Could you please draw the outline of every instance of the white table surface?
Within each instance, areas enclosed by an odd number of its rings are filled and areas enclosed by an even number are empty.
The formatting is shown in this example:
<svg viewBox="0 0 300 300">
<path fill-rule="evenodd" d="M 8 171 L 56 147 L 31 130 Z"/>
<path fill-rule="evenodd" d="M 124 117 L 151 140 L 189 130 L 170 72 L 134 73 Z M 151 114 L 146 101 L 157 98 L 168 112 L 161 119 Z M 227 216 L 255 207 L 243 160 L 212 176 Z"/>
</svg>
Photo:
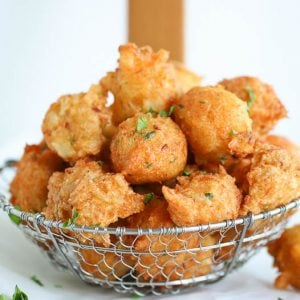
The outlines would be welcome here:
<svg viewBox="0 0 300 300">
<path fill-rule="evenodd" d="M 3 212 L 0 213 L 0 293 L 11 295 L 16 284 L 28 295 L 30 300 L 67 299 L 77 300 L 94 299 L 130 299 L 130 297 L 119 295 L 109 290 L 105 290 L 98 287 L 88 286 L 72 275 L 65 272 L 56 270 L 47 260 L 37 247 L 27 240 L 19 230 L 8 218 Z M 181 294 L 176 296 L 165 296 L 166 299 L 202 299 L 211 300 L 216 299 L 229 300 L 240 299 L 247 300 L 253 299 L 276 300 L 280 298 L 284 300 L 293 300 L 300 299 L 300 293 L 293 290 L 283 291 L 274 289 L 273 284 L 276 274 L 276 270 L 272 268 L 272 259 L 263 249 L 259 254 L 254 257 L 241 269 L 230 274 L 226 279 L 214 284 L 202 287 L 197 287 L 187 290 Z M 18 141 L 23 140 L 24 135 L 0 146 L 0 161 L 6 158 L 17 157 L 21 150 L 17 149 Z M 29 278 L 33 275 L 35 275 L 44 283 L 44 287 L 40 287 Z M 293 218 L 292 223 L 300 221 L 300 217 L 299 214 Z M 55 284 L 60 284 L 63 288 L 56 288 Z M 154 299 L 155 297 L 148 296 L 144 299 Z"/>
</svg>

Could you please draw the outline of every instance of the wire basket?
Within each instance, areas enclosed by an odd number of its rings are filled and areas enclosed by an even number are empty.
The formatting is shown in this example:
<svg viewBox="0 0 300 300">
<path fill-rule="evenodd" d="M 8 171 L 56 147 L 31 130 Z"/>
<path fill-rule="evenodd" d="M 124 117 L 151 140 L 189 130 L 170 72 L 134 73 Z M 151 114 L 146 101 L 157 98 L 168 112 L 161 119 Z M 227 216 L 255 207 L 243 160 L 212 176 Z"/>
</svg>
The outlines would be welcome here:
<svg viewBox="0 0 300 300">
<path fill-rule="evenodd" d="M 141 296 L 149 294 L 161 295 L 167 293 L 177 294 L 184 288 L 202 284 L 213 283 L 223 278 L 234 269 L 238 268 L 271 240 L 278 237 L 286 225 L 288 217 L 300 206 L 300 200 L 295 200 L 287 205 L 256 215 L 250 214 L 245 217 L 218 223 L 188 227 L 133 229 L 123 227 L 109 228 L 78 226 L 72 225 L 65 228 L 61 222 L 46 220 L 42 214 L 32 214 L 19 211 L 9 204 L 9 183 L 15 172 L 12 161 L 8 161 L 4 167 L 0 169 L 0 187 L 3 194 L 0 194 L 0 208 L 10 215 L 21 219 L 20 230 L 40 248 L 56 266 L 71 272 L 85 282 L 105 287 L 111 288 L 120 293 L 136 294 Z"/>
</svg>

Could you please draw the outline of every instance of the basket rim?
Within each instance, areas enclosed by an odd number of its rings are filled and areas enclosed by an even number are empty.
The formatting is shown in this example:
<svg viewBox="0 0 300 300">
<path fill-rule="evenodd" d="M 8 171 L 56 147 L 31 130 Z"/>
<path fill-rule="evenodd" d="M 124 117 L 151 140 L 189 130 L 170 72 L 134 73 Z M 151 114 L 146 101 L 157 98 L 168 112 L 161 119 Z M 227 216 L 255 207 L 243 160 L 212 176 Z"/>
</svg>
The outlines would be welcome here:
<svg viewBox="0 0 300 300">
<path fill-rule="evenodd" d="M 55 221 L 46 219 L 43 213 L 39 213 L 35 214 L 19 210 L 9 203 L 8 199 L 0 191 L 0 208 L 9 215 L 15 216 L 19 218 L 23 221 L 33 222 L 37 224 L 45 226 L 47 228 L 58 228 L 79 233 L 88 233 L 106 235 L 104 234 L 123 235 L 165 235 L 198 232 L 204 232 L 214 230 L 227 229 L 239 225 L 252 224 L 259 220 L 269 219 L 275 216 L 277 216 L 296 208 L 300 207 L 300 198 L 293 200 L 287 204 L 279 206 L 274 209 L 257 214 L 249 213 L 247 216 L 234 219 L 225 220 L 221 222 L 214 223 L 202 224 L 195 226 L 173 227 L 147 228 L 108 227 L 103 227 L 80 225 L 72 224 L 65 227 L 63 225 L 64 221 Z"/>
</svg>

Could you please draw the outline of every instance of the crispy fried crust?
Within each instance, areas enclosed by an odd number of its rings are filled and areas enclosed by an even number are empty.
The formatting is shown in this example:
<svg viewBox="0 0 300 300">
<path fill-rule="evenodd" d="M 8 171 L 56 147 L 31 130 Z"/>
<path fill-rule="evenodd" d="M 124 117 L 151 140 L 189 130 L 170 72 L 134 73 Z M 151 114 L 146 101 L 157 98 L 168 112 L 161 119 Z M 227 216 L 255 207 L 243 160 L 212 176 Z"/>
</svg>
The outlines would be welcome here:
<svg viewBox="0 0 300 300">
<path fill-rule="evenodd" d="M 149 46 L 139 48 L 134 44 L 128 44 L 119 47 L 120 56 L 119 61 L 119 65 L 115 72 L 110 72 L 101 81 L 102 86 L 113 94 L 115 99 L 112 106 L 114 122 L 119 123 L 132 116 L 137 112 L 141 111 L 146 112 L 151 108 L 158 111 L 168 108 L 172 99 L 176 96 L 176 75 L 174 66 L 168 62 L 169 54 L 166 50 L 160 50 L 155 54 Z"/>
<path fill-rule="evenodd" d="M 300 196 L 300 169 L 298 161 L 286 150 L 273 147 L 269 145 L 258 144 L 252 160 L 250 170 L 247 174 L 247 179 L 249 187 L 248 195 L 244 198 L 244 202 L 240 212 L 242 216 L 249 212 L 258 213 L 275 208 L 280 205 L 286 204 Z"/>
<path fill-rule="evenodd" d="M 267 137 L 266 135 L 265 142 L 266 142 L 280 148 L 288 150 L 291 153 L 299 158 L 300 156 L 300 146 L 296 144 L 288 139 L 282 136 L 274 135 L 268 135 Z"/>
<path fill-rule="evenodd" d="M 268 248 L 269 252 L 274 258 L 274 266 L 278 268 L 280 273 L 275 282 L 275 286 L 280 289 L 286 289 L 290 285 L 297 289 L 300 289 L 300 231 L 300 225 L 298 225 L 286 230 L 279 239 L 274 241 L 269 244 Z"/>
<path fill-rule="evenodd" d="M 46 114 L 43 122 L 42 129 L 46 143 L 51 150 L 55 152 L 66 161 L 74 162 L 79 159 L 89 155 L 97 155 L 101 150 L 105 141 L 105 138 L 102 131 L 103 127 L 109 127 L 107 124 L 110 123 L 111 115 L 105 106 L 105 100 L 100 85 L 93 85 L 87 93 L 61 96 L 56 102 L 51 105 Z M 106 131 L 110 130 L 106 128 Z"/>
<path fill-rule="evenodd" d="M 45 142 L 38 145 L 27 145 L 23 155 L 17 166 L 17 172 L 15 177 L 10 186 L 11 196 L 11 203 L 16 206 L 19 206 L 23 211 L 36 212 L 41 212 L 46 204 L 48 190 L 47 189 L 48 181 L 53 172 L 63 170 L 65 164 L 57 155 L 46 147 Z"/>
<path fill-rule="evenodd" d="M 184 169 L 187 158 L 187 143 L 184 135 L 178 126 L 168 117 L 155 117 L 149 114 L 138 114 L 133 117 L 128 119 L 119 125 L 118 131 L 114 137 L 111 144 L 111 155 L 112 161 L 115 171 L 122 173 L 129 182 L 137 184 L 163 181 L 171 179 L 175 177 Z M 146 127 L 141 130 L 136 130 L 140 120 L 144 120 Z"/>
<path fill-rule="evenodd" d="M 250 109 L 250 116 L 253 121 L 253 130 L 257 135 L 261 135 L 265 134 L 271 130 L 279 120 L 287 116 L 287 112 L 284 106 L 278 98 L 275 92 L 271 86 L 262 82 L 258 78 L 252 77 L 243 76 L 230 79 L 226 79 L 218 83 L 223 86 L 227 90 L 237 95 L 241 99 L 246 102 L 250 101 L 250 91 L 252 90 L 254 94 L 254 101 Z"/>
<path fill-rule="evenodd" d="M 174 189 L 164 186 L 162 192 L 168 203 L 168 210 L 174 223 L 179 226 L 190 226 L 218 222 L 228 219 L 233 219 L 237 217 L 242 198 L 241 194 L 234 182 L 235 182 L 234 178 L 227 174 L 224 168 L 220 167 L 219 173 L 213 174 L 204 174 L 200 171 L 187 176 L 178 178 L 178 183 Z"/>
<path fill-rule="evenodd" d="M 196 87 L 192 89 L 181 98 L 175 101 L 176 107 L 174 112 L 176 123 L 180 126 L 186 137 L 198 163 L 202 164 L 208 161 L 218 162 L 224 157 L 234 155 L 243 157 L 253 151 L 253 142 L 251 124 L 251 120 L 247 112 L 247 105 L 233 94 L 225 90 L 219 86 L 214 87 Z"/>
<path fill-rule="evenodd" d="M 211 245 L 215 243 L 215 239 L 209 236 L 201 238 L 198 233 L 184 233 L 177 236 L 171 235 L 156 235 L 142 236 L 134 239 L 133 243 L 135 251 L 151 251 L 151 254 L 141 254 L 135 268 L 138 275 L 143 280 L 147 281 L 151 280 L 156 281 L 161 281 L 182 279 L 207 274 L 211 269 L 210 264 L 212 263 L 211 258 L 213 254 L 212 250 L 191 252 L 185 251 L 182 253 L 170 253 L 172 251 L 197 248 Z M 174 227 L 175 225 L 172 221 L 167 210 L 167 202 L 161 198 L 155 197 L 146 207 L 142 213 L 134 215 L 128 218 L 129 227 L 138 228 L 149 228 Z M 155 252 L 165 252 L 166 250 L 170 254 L 159 254 Z"/>
<path fill-rule="evenodd" d="M 109 72 L 100 82 L 104 89 L 111 92 L 114 96 L 114 102 L 112 106 L 113 112 L 113 118 L 116 123 L 119 123 L 139 112 L 147 112 L 151 108 L 157 111 L 168 109 L 173 99 L 199 83 L 200 79 L 197 75 L 189 71 L 180 64 L 169 62 L 169 53 L 163 49 L 155 53 L 149 46 L 139 48 L 134 44 L 127 44 L 119 47 L 120 56 L 118 68 L 113 72 Z"/>
<path fill-rule="evenodd" d="M 65 221 L 71 218 L 73 209 L 77 211 L 79 215 L 75 223 L 81 225 L 105 227 L 115 222 L 120 218 L 125 218 L 144 209 L 144 197 L 133 192 L 121 174 L 104 173 L 101 168 L 96 162 L 84 160 L 79 160 L 74 167 L 66 169 L 64 173 L 54 173 L 50 179 L 48 187 L 49 193 L 45 212 L 46 218 Z"/>
<path fill-rule="evenodd" d="M 172 61 L 172 65 L 173 64 L 175 68 L 176 76 L 177 90 L 178 94 L 183 94 L 187 92 L 192 88 L 196 86 L 199 86 L 201 82 L 201 78 L 196 74 L 187 69 L 182 63 L 176 61 Z"/>
</svg>

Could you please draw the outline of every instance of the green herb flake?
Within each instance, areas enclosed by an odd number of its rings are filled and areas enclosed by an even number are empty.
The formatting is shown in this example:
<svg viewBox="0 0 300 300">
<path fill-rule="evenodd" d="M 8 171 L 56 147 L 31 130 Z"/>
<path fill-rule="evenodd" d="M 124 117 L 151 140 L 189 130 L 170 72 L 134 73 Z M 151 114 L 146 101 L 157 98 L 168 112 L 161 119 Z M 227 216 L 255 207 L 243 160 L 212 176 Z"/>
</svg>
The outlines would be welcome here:
<svg viewBox="0 0 300 300">
<path fill-rule="evenodd" d="M 145 162 L 146 168 L 148 169 L 152 167 L 153 163 Z"/>
<path fill-rule="evenodd" d="M 131 297 L 131 299 L 139 299 L 142 297 L 140 295 L 136 294 L 132 294 Z"/>
<path fill-rule="evenodd" d="M 178 104 L 178 107 L 181 109 L 185 108 L 184 107 L 184 105 L 182 104 Z"/>
<path fill-rule="evenodd" d="M 192 173 L 186 170 L 184 170 L 182 174 L 184 176 L 190 176 L 191 174 Z"/>
<path fill-rule="evenodd" d="M 145 196 L 144 200 L 144 204 L 147 205 L 152 199 L 153 201 L 154 195 L 154 194 L 152 191 L 151 193 L 147 193 Z"/>
<path fill-rule="evenodd" d="M 65 228 L 73 224 L 75 224 L 76 221 L 79 215 L 79 214 L 74 208 L 72 211 L 72 217 L 65 222 L 63 223 L 62 227 Z"/>
<path fill-rule="evenodd" d="M 137 132 L 141 132 L 143 130 L 147 128 L 148 124 L 147 117 L 145 116 L 140 116 L 138 119 L 136 129 Z"/>
<path fill-rule="evenodd" d="M 156 112 L 151 106 L 150 109 L 149 108 L 148 113 L 153 114 L 151 115 L 156 114 L 157 114 L 157 110 Z"/>
<path fill-rule="evenodd" d="M 172 105 L 169 110 L 170 111 L 167 111 L 163 110 L 159 111 L 159 116 L 162 117 L 170 117 L 173 113 L 175 109 L 175 107 L 176 106 Z"/>
<path fill-rule="evenodd" d="M 145 140 L 152 138 L 156 133 L 155 131 L 151 131 L 147 133 L 146 133 L 144 137 Z"/>
<path fill-rule="evenodd" d="M 231 132 L 230 130 L 229 136 L 234 136 L 238 134 L 238 132 L 236 130 L 232 129 L 231 128 Z"/>
<path fill-rule="evenodd" d="M 249 114 L 250 109 L 252 106 L 255 100 L 255 93 L 253 89 L 252 89 L 250 85 L 247 85 L 245 89 L 247 92 L 249 96 L 249 100 L 250 99 L 247 103 L 248 108 L 247 110 Z"/>
<path fill-rule="evenodd" d="M 175 109 L 175 107 L 176 106 L 172 105 L 169 110 L 168 114 L 169 118 L 173 113 Z"/>
<path fill-rule="evenodd" d="M 168 117 L 168 112 L 164 110 L 162 110 L 159 112 L 159 116 L 162 117 Z"/>
<path fill-rule="evenodd" d="M 37 278 L 38 277 L 34 275 L 29 278 L 38 285 L 42 287 L 45 285 L 41 282 L 41 280 Z"/>
<path fill-rule="evenodd" d="M 208 198 L 210 201 L 214 196 L 212 193 L 208 192 L 204 194 L 206 198 Z"/>
<path fill-rule="evenodd" d="M 20 225 L 22 221 L 21 218 L 22 217 L 19 217 L 11 213 L 9 213 L 9 216 L 10 220 L 18 226 Z M 21 211 L 20 207 L 19 206 L 15 206 L 14 208 L 19 211 Z"/>
<path fill-rule="evenodd" d="M 14 295 L 13 293 L 12 300 L 28 300 L 28 296 L 22 291 L 20 289 L 16 284 Z"/>
</svg>

